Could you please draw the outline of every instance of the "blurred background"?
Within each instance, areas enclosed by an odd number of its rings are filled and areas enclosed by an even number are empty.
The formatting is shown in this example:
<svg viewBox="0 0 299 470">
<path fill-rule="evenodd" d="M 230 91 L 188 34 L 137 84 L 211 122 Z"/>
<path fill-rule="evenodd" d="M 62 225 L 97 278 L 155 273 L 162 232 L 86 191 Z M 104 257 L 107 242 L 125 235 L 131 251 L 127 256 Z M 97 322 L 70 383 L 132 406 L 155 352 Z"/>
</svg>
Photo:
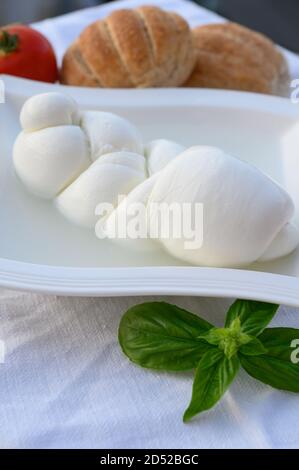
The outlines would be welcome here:
<svg viewBox="0 0 299 470">
<path fill-rule="evenodd" d="M 295 52 L 299 52 L 299 38 L 298 31 L 299 9 L 299 0 L 194 0 L 194 2 L 218 13 L 223 16 L 262 32 L 266 34 L 279 44 Z M 59 15 L 78 9 L 94 6 L 109 2 L 100 0 L 0 0 L 0 25 L 16 22 L 20 22 L 29 23 L 43 19 Z M 150 4 L 150 0 L 145 0 L 144 4 Z"/>
</svg>

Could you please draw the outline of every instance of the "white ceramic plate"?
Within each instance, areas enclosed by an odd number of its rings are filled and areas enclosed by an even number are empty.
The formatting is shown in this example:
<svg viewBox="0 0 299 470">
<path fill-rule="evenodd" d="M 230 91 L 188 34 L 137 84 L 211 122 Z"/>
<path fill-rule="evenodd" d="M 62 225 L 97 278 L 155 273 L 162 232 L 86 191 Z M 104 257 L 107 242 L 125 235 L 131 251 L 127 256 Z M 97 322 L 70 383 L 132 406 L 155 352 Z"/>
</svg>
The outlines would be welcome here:
<svg viewBox="0 0 299 470">
<path fill-rule="evenodd" d="M 19 130 L 18 116 L 21 105 L 31 95 L 57 89 L 65 91 L 74 97 L 82 107 L 112 111 L 128 118 L 138 126 L 145 140 L 163 137 L 176 140 L 186 145 L 201 144 L 220 146 L 230 153 L 253 163 L 282 184 L 292 196 L 297 208 L 295 223 L 299 224 L 299 106 L 292 104 L 289 100 L 248 93 L 208 90 L 183 89 L 129 90 L 98 90 L 43 84 L 2 75 L 6 90 L 6 103 L 0 105 L 0 221 L 0 284 L 7 287 L 65 295 L 84 295 L 88 296 L 166 294 L 239 297 L 276 302 L 299 306 L 299 249 L 289 256 L 274 262 L 256 265 L 246 269 L 224 269 L 192 267 L 181 263 L 163 252 L 146 254 L 125 250 L 108 241 L 99 241 L 93 232 L 73 226 L 57 213 L 51 202 L 44 202 L 28 194 L 15 177 L 11 159 L 13 141 Z"/>
</svg>

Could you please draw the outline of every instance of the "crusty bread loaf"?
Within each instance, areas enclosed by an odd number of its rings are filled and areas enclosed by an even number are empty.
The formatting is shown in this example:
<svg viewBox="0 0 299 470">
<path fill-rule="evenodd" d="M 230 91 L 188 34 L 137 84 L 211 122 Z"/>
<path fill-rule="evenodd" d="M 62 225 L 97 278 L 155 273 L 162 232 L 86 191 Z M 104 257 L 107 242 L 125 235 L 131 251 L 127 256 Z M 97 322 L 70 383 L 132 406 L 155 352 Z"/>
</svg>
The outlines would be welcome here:
<svg viewBox="0 0 299 470">
<path fill-rule="evenodd" d="M 61 83 L 80 86 L 121 88 L 140 87 L 173 87 L 182 85 L 189 76 L 195 64 L 196 56 L 193 35 L 186 21 L 178 14 L 164 11 L 158 7 L 145 6 L 130 10 L 124 9 L 115 11 L 105 19 L 97 21 L 87 27 L 65 53 L 61 73 Z"/>
<path fill-rule="evenodd" d="M 198 27 L 193 30 L 197 52 L 197 60 L 194 70 L 184 86 L 197 87 L 232 89 L 257 92 L 269 94 L 286 95 L 289 83 L 289 76 L 287 64 L 282 54 L 270 39 L 259 33 L 234 23 L 223 23 L 219 24 L 211 24 Z"/>
</svg>

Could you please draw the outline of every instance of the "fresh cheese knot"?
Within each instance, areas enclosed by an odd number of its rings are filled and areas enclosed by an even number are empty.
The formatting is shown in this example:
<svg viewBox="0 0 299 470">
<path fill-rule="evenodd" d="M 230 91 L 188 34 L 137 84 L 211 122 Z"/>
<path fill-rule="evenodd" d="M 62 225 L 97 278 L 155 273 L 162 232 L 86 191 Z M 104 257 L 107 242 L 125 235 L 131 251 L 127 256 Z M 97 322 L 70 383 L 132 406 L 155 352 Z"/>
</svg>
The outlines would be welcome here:
<svg viewBox="0 0 299 470">
<path fill-rule="evenodd" d="M 23 131 L 34 131 L 50 127 L 62 125 L 79 125 L 79 111 L 76 102 L 69 96 L 56 92 L 51 92 L 33 96 L 25 102 L 20 114 L 20 120 Z"/>
<path fill-rule="evenodd" d="M 159 173 L 155 173 L 133 189 L 119 204 L 116 208 L 103 222 L 99 221 L 102 226 L 102 232 L 105 233 L 108 238 L 115 239 L 115 228 L 119 228 L 124 229 L 124 233 L 126 234 L 126 227 L 118 227 L 119 221 L 126 220 L 127 226 L 130 224 L 136 214 L 134 209 L 131 213 L 130 208 L 135 209 L 137 204 L 141 204 L 146 207 L 150 195 L 159 176 Z M 117 240 L 118 244 L 123 244 L 125 248 L 141 251 L 156 251 L 159 247 L 156 241 L 148 236 L 144 238 L 130 238 L 126 237 L 122 238 L 120 236 Z M 147 217 L 146 210 L 142 215 L 143 219 L 139 221 L 139 227 L 145 227 L 147 223 Z"/>
<path fill-rule="evenodd" d="M 26 101 L 21 111 L 20 120 L 23 131 L 19 135 L 16 140 L 13 151 L 13 157 L 16 173 L 29 191 L 38 196 L 45 198 L 55 198 L 61 191 L 67 187 L 85 170 L 96 160 L 106 154 L 113 152 L 130 152 L 142 154 L 143 150 L 142 140 L 138 131 L 129 121 L 111 113 L 92 111 L 86 111 L 80 112 L 76 103 L 71 97 L 57 92 L 35 95 Z M 109 186 L 114 183 L 108 179 L 105 184 Z M 144 167 L 144 157 L 140 156 Z M 88 214 L 85 219 L 90 219 Z M 93 173 L 93 169 L 88 175 Z M 118 188 L 114 188 L 115 193 Z M 136 184 L 140 182 L 139 178 Z"/>
<path fill-rule="evenodd" d="M 186 248 L 190 240 L 184 237 L 182 229 L 180 238 L 170 233 L 169 237 L 158 237 L 159 242 L 167 252 L 179 259 L 195 265 L 203 266 L 232 267 L 247 265 L 259 260 L 264 261 L 286 255 L 295 249 L 299 241 L 298 230 L 290 223 L 294 210 L 292 200 L 282 188 L 255 167 L 229 155 L 217 148 L 197 146 L 183 152 L 162 170 L 133 190 L 115 211 L 111 214 L 106 222 L 105 231 L 109 237 L 116 222 L 114 221 L 131 202 L 146 202 L 147 212 L 148 234 L 152 226 L 160 226 L 160 233 L 168 233 L 169 218 L 160 218 L 160 213 L 156 211 L 157 205 L 166 204 L 169 208 L 175 204 L 189 204 L 194 208 L 196 203 L 203 204 L 203 243 L 201 247 Z M 119 243 L 132 247 L 132 240 L 122 238 Z M 124 217 L 118 217 L 118 220 L 129 220 Z M 126 232 L 123 228 L 120 232 Z M 145 247 L 146 242 L 142 241 Z"/>
<path fill-rule="evenodd" d="M 96 208 L 102 203 L 110 206 L 109 213 L 100 223 L 102 232 L 128 247 L 141 250 L 154 249 L 159 246 L 178 259 L 196 265 L 205 266 L 234 267 L 248 265 L 257 261 L 267 261 L 286 255 L 295 249 L 299 242 L 298 230 L 291 223 L 294 211 L 292 200 L 282 188 L 255 167 L 229 155 L 217 148 L 204 146 L 185 148 L 175 142 L 163 139 L 152 141 L 143 146 L 139 132 L 129 121 L 110 113 L 94 111 L 80 111 L 72 98 L 58 93 L 48 93 L 32 97 L 23 106 L 20 117 L 22 129 L 14 144 L 13 159 L 16 173 L 29 191 L 40 197 L 52 199 L 58 210 L 70 221 L 80 226 L 94 228 L 98 222 Z M 203 208 L 203 246 L 191 246 L 182 227 L 180 236 L 169 232 L 170 221 L 152 208 L 162 204 L 168 206 L 189 204 L 191 210 L 199 203 Z M 127 208 L 140 203 L 145 207 L 142 222 L 150 235 L 153 227 L 160 226 L 160 233 L 170 235 L 133 240 L 119 236 L 119 240 L 112 237 L 116 222 L 123 224 L 118 233 L 127 233 L 126 227 L 132 222 L 132 218 L 125 217 Z M 121 202 L 119 196 L 125 196 Z"/>
<path fill-rule="evenodd" d="M 112 113 L 96 111 L 83 111 L 81 114 L 81 126 L 87 136 L 90 143 L 91 153 L 91 157 L 93 161 L 105 154 L 114 152 L 123 151 L 132 152 L 142 154 L 143 146 L 141 137 L 135 126 L 125 119 Z"/>
<path fill-rule="evenodd" d="M 88 143 L 84 134 L 78 126 L 64 125 L 60 126 L 44 128 L 34 132 L 30 132 L 22 131 L 17 138 L 14 145 L 13 156 L 15 170 L 18 176 L 29 191 L 38 196 L 44 198 L 53 198 L 85 170 L 90 164 Z"/>
<path fill-rule="evenodd" d="M 181 153 L 185 150 L 185 147 L 173 141 L 164 139 L 159 139 L 148 142 L 144 148 L 144 153 L 147 159 L 147 163 L 149 175 L 153 175 L 161 170 L 169 163 L 173 160 Z"/>
<path fill-rule="evenodd" d="M 110 204 L 117 206 L 119 196 L 126 195 L 146 178 L 145 161 L 144 157 L 137 154 L 126 152 L 118 152 L 105 155 L 96 161 L 56 198 L 55 203 L 59 211 L 69 220 L 78 225 L 91 228 L 95 227 L 98 218 L 95 213 L 97 206 L 101 203 Z"/>
</svg>

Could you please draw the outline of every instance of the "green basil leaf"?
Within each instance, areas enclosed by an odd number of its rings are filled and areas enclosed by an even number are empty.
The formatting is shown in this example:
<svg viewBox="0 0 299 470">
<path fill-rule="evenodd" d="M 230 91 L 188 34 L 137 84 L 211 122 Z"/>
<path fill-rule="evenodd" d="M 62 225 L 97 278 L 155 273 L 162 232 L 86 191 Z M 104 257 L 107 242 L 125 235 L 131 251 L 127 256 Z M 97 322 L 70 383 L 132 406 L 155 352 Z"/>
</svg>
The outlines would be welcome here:
<svg viewBox="0 0 299 470">
<path fill-rule="evenodd" d="M 299 393 L 299 363 L 297 362 L 295 346 L 298 351 L 299 342 L 299 330 L 291 328 L 268 328 L 258 337 L 267 351 L 266 353 L 258 356 L 245 356 L 240 354 L 241 364 L 248 374 L 261 381 L 275 388 Z"/>
<path fill-rule="evenodd" d="M 240 320 L 243 332 L 253 336 L 258 336 L 265 328 L 274 316 L 279 306 L 275 304 L 268 303 L 255 301 L 245 300 L 236 300 L 231 306 L 228 311 L 225 324 L 225 327 L 229 327 L 234 320 L 238 317 Z"/>
<path fill-rule="evenodd" d="M 246 344 L 242 345 L 239 350 L 241 354 L 252 356 L 256 356 L 267 353 L 267 350 L 261 341 L 257 338 L 253 338 L 251 341 Z"/>
<path fill-rule="evenodd" d="M 192 417 L 201 412 L 212 408 L 221 398 L 235 377 L 239 369 L 240 363 L 237 355 L 234 355 L 230 360 L 225 356 L 223 352 L 216 348 L 209 351 L 207 351 L 200 361 L 196 370 L 193 386 L 191 402 L 184 414 L 183 420 L 185 422 L 189 421 Z"/>
<path fill-rule="evenodd" d="M 210 323 L 187 311 L 176 306 L 163 302 L 147 302 L 130 308 L 124 315 L 121 320 L 119 328 L 119 342 L 123 351 L 128 357 L 132 361 L 143 367 L 162 370 L 175 371 L 189 370 L 195 368 L 204 353 L 213 347 L 197 337 L 213 327 Z"/>
</svg>

